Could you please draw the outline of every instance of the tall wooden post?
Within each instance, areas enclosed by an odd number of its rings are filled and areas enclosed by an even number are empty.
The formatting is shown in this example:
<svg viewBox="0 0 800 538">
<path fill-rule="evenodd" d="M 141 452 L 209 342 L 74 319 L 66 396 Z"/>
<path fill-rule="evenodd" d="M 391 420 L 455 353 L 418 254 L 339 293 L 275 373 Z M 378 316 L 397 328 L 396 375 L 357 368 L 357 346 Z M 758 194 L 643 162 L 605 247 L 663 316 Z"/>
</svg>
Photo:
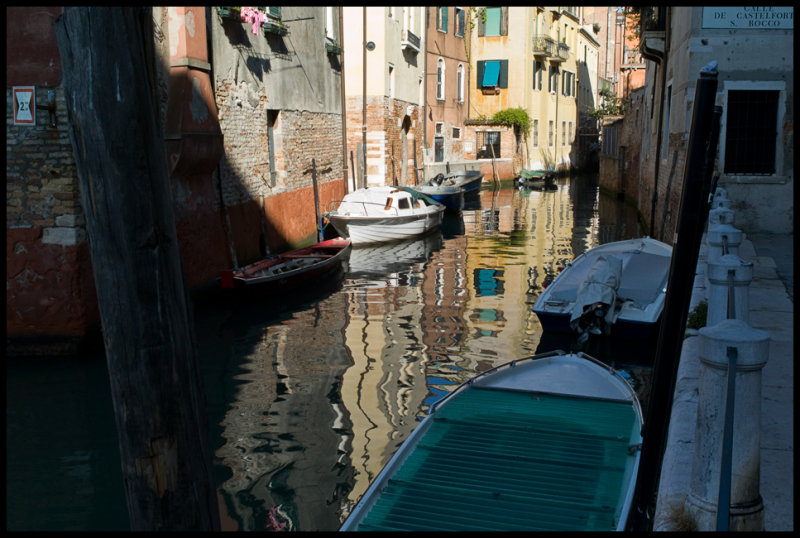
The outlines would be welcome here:
<svg viewBox="0 0 800 538">
<path fill-rule="evenodd" d="M 132 530 L 219 530 L 219 516 L 211 462 L 206 411 L 198 364 L 192 315 L 179 255 L 165 148 L 156 119 L 152 8 L 68 7 L 55 23 L 62 62 L 70 132 L 78 174 L 81 204 L 85 213 L 119 440 L 124 484 Z"/>
</svg>

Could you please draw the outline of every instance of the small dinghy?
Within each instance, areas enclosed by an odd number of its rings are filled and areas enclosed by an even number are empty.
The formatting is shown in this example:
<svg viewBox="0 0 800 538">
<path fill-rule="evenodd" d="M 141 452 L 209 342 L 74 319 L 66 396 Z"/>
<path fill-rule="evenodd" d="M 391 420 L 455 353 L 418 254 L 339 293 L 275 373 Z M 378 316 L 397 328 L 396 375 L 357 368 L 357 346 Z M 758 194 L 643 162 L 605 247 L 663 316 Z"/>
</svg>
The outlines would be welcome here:
<svg viewBox="0 0 800 538">
<path fill-rule="evenodd" d="M 655 332 L 664 306 L 673 247 L 648 237 L 601 245 L 580 255 L 563 269 L 538 297 L 533 308 L 545 331 L 574 332 L 585 339 L 590 334 L 609 334 L 625 338 L 648 338 Z"/>
<path fill-rule="evenodd" d="M 302 284 L 318 284 L 320 279 L 340 268 L 343 260 L 347 258 L 351 243 L 349 239 L 339 237 L 320 242 L 310 246 L 265 258 L 240 268 L 222 271 L 219 278 L 220 286 L 224 289 L 266 292 L 288 291 Z"/>
<path fill-rule="evenodd" d="M 458 212 L 462 210 L 464 206 L 464 187 L 458 186 L 452 178 L 446 179 L 443 174 L 439 174 L 427 182 L 420 185 L 415 186 L 414 189 L 427 195 L 446 206 L 446 209 L 453 212 Z"/>
<path fill-rule="evenodd" d="M 643 421 L 641 407 L 634 389 L 618 371 L 587 355 L 555 351 L 508 363 L 478 375 L 432 405 L 428 415 L 415 429 L 368 488 L 340 529 L 344 531 L 624 531 L 630 509 L 639 465 Z"/>
</svg>

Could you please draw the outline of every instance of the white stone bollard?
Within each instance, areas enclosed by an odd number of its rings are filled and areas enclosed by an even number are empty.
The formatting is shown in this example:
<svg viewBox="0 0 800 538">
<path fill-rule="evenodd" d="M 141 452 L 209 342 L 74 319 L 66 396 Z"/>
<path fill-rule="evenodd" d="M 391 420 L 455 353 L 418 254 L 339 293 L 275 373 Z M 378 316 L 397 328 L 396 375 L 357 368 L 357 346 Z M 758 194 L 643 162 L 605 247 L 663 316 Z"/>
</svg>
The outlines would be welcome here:
<svg viewBox="0 0 800 538">
<path fill-rule="evenodd" d="M 730 531 L 764 531 L 764 508 L 760 493 L 761 370 L 767 361 L 769 352 L 769 334 L 753 328 L 743 321 L 729 318 L 713 326 L 700 329 L 700 354 L 701 367 L 699 376 L 697 422 L 689 493 L 686 506 L 696 522 L 699 531 L 712 531 L 716 529 L 727 393 L 728 348 L 735 348 L 736 352 L 734 407 L 730 480 Z"/>
<path fill-rule="evenodd" d="M 709 264 L 725 254 L 734 254 L 738 255 L 738 249 L 743 239 L 743 232 L 728 224 L 709 225 L 706 236 L 706 240 L 709 247 L 707 259 Z M 723 243 L 727 244 L 728 252 L 723 252 Z"/>
<path fill-rule="evenodd" d="M 730 209 L 731 205 L 731 201 L 726 197 L 715 194 L 712 200 L 711 209 L 721 208 L 725 208 Z"/>
<path fill-rule="evenodd" d="M 726 208 L 721 207 L 719 208 L 709 210 L 708 221 L 709 226 L 722 224 L 734 225 L 734 214 L 733 210 Z"/>
<path fill-rule="evenodd" d="M 753 278 L 753 263 L 742 259 L 738 255 L 728 254 L 708 263 L 708 270 L 709 292 L 707 317 L 706 326 L 713 326 L 729 317 L 728 310 L 730 294 L 728 288 L 732 285 L 734 290 L 733 297 L 734 309 L 733 318 L 749 323 L 749 310 L 748 287 Z"/>
<path fill-rule="evenodd" d="M 717 186 L 714 191 L 713 198 L 722 198 L 726 199 L 728 198 L 727 194 L 727 190 L 723 187 L 719 186 Z"/>
</svg>

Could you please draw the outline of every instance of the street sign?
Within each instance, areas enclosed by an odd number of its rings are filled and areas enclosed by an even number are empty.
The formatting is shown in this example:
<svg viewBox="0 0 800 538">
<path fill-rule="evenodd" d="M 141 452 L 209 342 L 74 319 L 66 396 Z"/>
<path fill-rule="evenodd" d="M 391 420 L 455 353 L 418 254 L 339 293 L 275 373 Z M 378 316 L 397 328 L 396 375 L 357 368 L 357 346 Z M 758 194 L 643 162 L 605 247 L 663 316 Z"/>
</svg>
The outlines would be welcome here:
<svg viewBox="0 0 800 538">
<path fill-rule="evenodd" d="M 35 125 L 35 86 L 14 86 L 13 91 L 14 121 L 14 125 Z"/>
</svg>

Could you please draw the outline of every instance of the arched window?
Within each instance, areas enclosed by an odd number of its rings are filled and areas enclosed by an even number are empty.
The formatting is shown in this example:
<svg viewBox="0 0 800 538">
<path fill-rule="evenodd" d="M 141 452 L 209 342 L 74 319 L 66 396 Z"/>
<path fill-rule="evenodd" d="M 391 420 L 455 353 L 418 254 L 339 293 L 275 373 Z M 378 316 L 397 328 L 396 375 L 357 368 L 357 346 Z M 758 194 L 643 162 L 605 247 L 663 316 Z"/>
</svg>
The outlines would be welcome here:
<svg viewBox="0 0 800 538">
<path fill-rule="evenodd" d="M 457 102 L 462 103 L 464 102 L 464 65 L 460 63 L 457 69 Z"/>
<path fill-rule="evenodd" d="M 443 58 L 439 58 L 437 65 L 437 95 L 436 93 L 437 100 L 445 100 L 445 64 Z"/>
</svg>

